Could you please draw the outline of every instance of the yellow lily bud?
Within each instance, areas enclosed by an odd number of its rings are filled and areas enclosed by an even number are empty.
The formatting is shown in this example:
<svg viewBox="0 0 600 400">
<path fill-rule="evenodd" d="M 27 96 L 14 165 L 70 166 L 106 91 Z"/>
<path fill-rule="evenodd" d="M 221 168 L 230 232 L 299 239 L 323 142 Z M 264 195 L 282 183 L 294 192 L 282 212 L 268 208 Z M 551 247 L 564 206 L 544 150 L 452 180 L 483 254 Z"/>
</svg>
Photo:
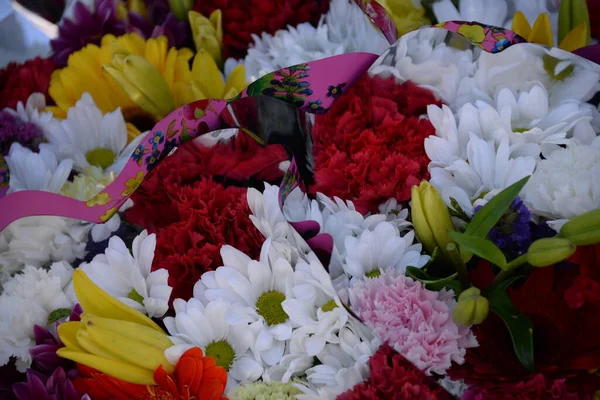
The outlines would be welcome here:
<svg viewBox="0 0 600 400">
<path fill-rule="evenodd" d="M 472 287 L 462 292 L 458 299 L 458 302 L 455 307 L 453 313 L 453 321 L 459 325 L 466 326 L 482 323 L 487 317 L 489 310 L 489 303 L 487 299 L 481 295 L 480 290 L 475 287 Z"/>
<path fill-rule="evenodd" d="M 431 21 L 426 16 L 426 10 L 422 7 L 415 7 L 413 0 L 378 0 L 378 3 L 383 6 L 392 18 L 397 29 L 399 37 L 407 33 L 418 29 L 424 25 L 430 25 Z"/>
<path fill-rule="evenodd" d="M 84 312 L 81 316 L 81 321 L 62 323 L 58 328 L 58 336 L 66 346 L 56 351 L 59 356 L 98 370 L 108 375 L 131 383 L 145 385 L 154 385 L 154 372 L 161 364 L 170 374 L 175 367 L 167 361 L 164 355 L 165 350 L 173 345 L 167 334 L 149 318 L 111 296 L 92 282 L 82 270 L 76 270 L 73 277 L 75 292 Z"/>
<path fill-rule="evenodd" d="M 188 17 L 192 32 L 193 38 L 197 51 L 205 50 L 215 61 L 220 69 L 223 65 L 222 50 L 222 39 L 223 35 L 222 22 L 222 14 L 220 10 L 214 10 L 208 18 L 197 12 L 193 11 L 188 12 Z"/>
<path fill-rule="evenodd" d="M 132 54 L 115 54 L 111 64 L 105 64 L 103 68 L 121 87 L 133 101 L 140 107 L 151 114 L 162 118 L 175 109 L 175 104 L 168 85 L 158 70 L 147 60 L 143 57 Z"/>
<path fill-rule="evenodd" d="M 600 243 L 600 209 L 588 212 L 587 212 L 576 217 L 564 224 L 560 231 L 560 236 L 567 239 L 572 243 L 576 245 L 590 245 Z"/>
<path fill-rule="evenodd" d="M 448 256 L 447 245 L 454 242 L 450 237 L 448 232 L 454 229 L 448 209 L 438 191 L 426 181 L 422 181 L 418 187 L 414 186 L 411 191 L 412 196 L 411 201 L 413 225 L 414 225 L 416 234 L 426 250 L 431 254 L 437 246 L 444 256 Z"/>
<path fill-rule="evenodd" d="M 559 238 L 542 238 L 532 243 L 527 252 L 527 261 L 531 266 L 542 267 L 549 266 L 562 261 L 571 256 L 575 252 L 576 247 L 570 240 Z"/>
<path fill-rule="evenodd" d="M 174 16 L 179 20 L 183 20 L 186 18 L 187 14 L 192 8 L 194 4 L 194 0 L 169 0 L 168 2 L 171 10 Z"/>
</svg>

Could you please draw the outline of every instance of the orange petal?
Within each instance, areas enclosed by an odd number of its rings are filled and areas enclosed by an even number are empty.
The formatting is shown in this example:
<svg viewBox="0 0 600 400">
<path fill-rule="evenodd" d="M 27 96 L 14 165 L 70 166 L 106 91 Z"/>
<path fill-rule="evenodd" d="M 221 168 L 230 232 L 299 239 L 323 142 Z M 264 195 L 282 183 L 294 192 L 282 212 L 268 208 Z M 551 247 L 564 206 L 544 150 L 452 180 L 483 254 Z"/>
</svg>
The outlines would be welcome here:
<svg viewBox="0 0 600 400">
<path fill-rule="evenodd" d="M 195 390 L 201 381 L 203 373 L 203 364 L 202 357 L 198 357 L 182 356 L 175 368 L 175 375 L 178 387 L 181 389 L 185 388 L 192 393 L 194 393 L 192 386 Z"/>
<path fill-rule="evenodd" d="M 220 400 L 221 396 L 225 389 L 225 385 L 221 380 L 215 379 L 203 379 L 202 383 L 197 394 L 197 399 L 208 400 Z"/>
<path fill-rule="evenodd" d="M 217 379 L 223 381 L 225 384 L 227 381 L 227 373 L 224 368 L 214 365 L 216 366 L 211 367 L 207 369 L 206 367 L 204 370 L 204 374 L 203 379 Z"/>
<path fill-rule="evenodd" d="M 147 386 L 145 385 L 132 384 L 104 374 L 96 374 L 95 379 L 114 396 L 110 399 L 121 400 L 125 400 L 135 398 L 142 398 L 148 393 Z"/>
<path fill-rule="evenodd" d="M 178 388 L 175 382 L 171 376 L 167 372 L 161 364 L 155 371 L 154 375 L 154 379 L 159 387 L 175 396 L 175 398 L 179 399 L 180 395 Z"/>
</svg>

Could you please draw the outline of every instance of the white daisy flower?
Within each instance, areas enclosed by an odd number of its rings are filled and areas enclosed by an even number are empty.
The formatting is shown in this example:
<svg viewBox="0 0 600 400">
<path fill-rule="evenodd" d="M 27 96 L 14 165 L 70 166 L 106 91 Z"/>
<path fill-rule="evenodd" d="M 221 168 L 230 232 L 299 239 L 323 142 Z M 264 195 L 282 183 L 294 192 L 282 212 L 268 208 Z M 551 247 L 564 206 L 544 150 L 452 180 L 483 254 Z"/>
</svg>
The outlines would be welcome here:
<svg viewBox="0 0 600 400">
<path fill-rule="evenodd" d="M 431 178 L 430 183 L 437 188 L 448 206 L 454 208 L 452 198 L 469 217 L 474 214 L 473 202 L 484 195 L 495 190 L 500 191 L 521 179 L 532 174 L 536 165 L 535 159 L 531 157 L 522 157 L 511 159 L 509 153 L 508 137 L 503 137 L 496 151 L 494 144 L 481 139 L 472 133 L 467 148 L 467 160 L 457 158 L 452 161 L 448 167 L 434 167 L 430 169 Z"/>
<path fill-rule="evenodd" d="M 481 52 L 477 64 L 477 71 L 473 77 L 468 77 L 462 80 L 459 86 L 457 98 L 457 107 L 464 104 L 482 100 L 490 104 L 494 102 L 495 94 L 503 87 L 515 92 L 533 82 L 540 82 L 547 90 L 550 105 L 557 105 L 566 100 L 587 101 L 598 91 L 598 82 L 600 78 L 600 67 L 589 61 L 567 52 L 555 48 L 548 50 L 538 45 L 525 43 L 518 46 L 512 46 L 499 53 L 493 54 Z"/>
<path fill-rule="evenodd" d="M 520 88 L 518 94 L 507 88 L 499 89 L 494 102 L 490 104 L 478 100 L 474 104 L 468 103 L 461 107 L 455 116 L 447 106 L 443 105 L 441 109 L 435 105 L 428 106 L 428 116 L 436 130 L 436 136 L 431 136 L 425 140 L 425 149 L 434 167 L 446 167 L 456 157 L 465 159 L 470 134 L 474 134 L 487 141 L 493 141 L 497 147 L 504 136 L 509 138 L 511 158 L 529 156 L 539 159 L 542 155 L 546 156 L 559 147 L 570 142 L 568 138 L 574 126 L 580 122 L 591 121 L 594 113 L 591 106 L 572 100 L 566 101 L 556 106 L 550 106 L 547 91 L 538 83 L 534 83 L 529 90 Z"/>
<path fill-rule="evenodd" d="M 294 275 L 293 298 L 285 300 L 282 304 L 284 310 L 295 324 L 302 328 L 298 328 L 306 338 L 303 342 L 304 349 L 299 353 L 310 356 L 315 356 L 321 352 L 327 343 L 339 343 L 337 335 L 341 328 L 347 323 L 349 315 L 337 296 L 328 273 L 314 253 L 309 253 L 309 263 L 299 262 L 295 268 Z"/>
<path fill-rule="evenodd" d="M 31 362 L 29 351 L 35 344 L 33 333 L 34 325 L 46 326 L 60 319 L 69 313 L 74 304 L 76 299 L 68 294 L 71 283 L 73 268 L 65 262 L 51 264 L 49 271 L 31 266 L 26 266 L 22 273 L 16 275 L 4 285 L 4 291 L 0 297 L 0 366 L 8 363 L 10 357 L 16 357 L 19 370 L 24 372 Z"/>
<path fill-rule="evenodd" d="M 296 385 L 299 389 L 303 391 L 305 395 L 299 395 L 298 399 L 314 400 L 325 398 L 333 398 L 356 385 L 369 377 L 368 359 L 374 354 L 381 344 L 380 339 L 376 338 L 368 329 L 358 322 L 351 319 L 347 325 L 339 332 L 340 344 L 328 344 L 317 357 L 320 364 L 306 370 L 308 385 Z M 317 397 L 326 395 L 331 397 Z"/>
<path fill-rule="evenodd" d="M 381 204 L 378 208 L 379 213 L 386 216 L 386 221 L 396 226 L 401 231 L 412 226 L 407 220 L 409 213 L 408 207 L 403 209 L 401 204 L 399 204 L 395 198 L 390 198 L 385 202 Z"/>
<path fill-rule="evenodd" d="M 305 350 L 307 346 L 305 343 L 308 335 L 303 332 L 302 327 L 295 330 L 291 339 L 287 341 L 286 348 L 286 353 L 277 364 L 267 368 L 262 376 L 262 380 L 267 383 L 274 382 L 288 382 L 293 378 L 301 375 L 305 375 L 305 371 L 314 365 L 314 356 L 308 354 Z"/>
<path fill-rule="evenodd" d="M 169 361 L 175 364 L 182 353 L 194 346 L 200 347 L 206 355 L 212 357 L 218 365 L 224 368 L 228 372 L 227 393 L 235 389 L 238 385 L 258 380 L 263 372 L 262 360 L 255 358 L 250 348 L 255 339 L 251 331 L 239 325 L 231 325 L 225 321 L 225 317 L 231 306 L 220 300 L 209 302 L 205 307 L 200 300 L 192 298 L 187 302 L 181 299 L 175 299 L 173 306 L 175 310 L 175 317 L 168 317 L 163 320 L 175 346 L 165 351 Z"/>
<path fill-rule="evenodd" d="M 49 143 L 45 145 L 60 159 L 73 158 L 75 168 L 81 170 L 90 165 L 94 165 L 110 171 L 120 172 L 133 151 L 145 135 L 140 135 L 127 146 L 127 127 L 120 109 L 103 115 L 88 93 L 84 93 L 81 98 L 67 113 L 67 118 L 63 120 L 51 120 L 45 130 L 46 137 Z"/>
<path fill-rule="evenodd" d="M 488 25 L 499 27 L 504 26 L 507 16 L 508 6 L 506 0 L 459 0 L 458 5 L 458 10 L 451 0 L 440 0 L 433 3 L 433 11 L 436 17 L 439 22 L 452 21 L 476 21 Z"/>
<path fill-rule="evenodd" d="M 421 255 L 422 245 L 418 243 L 413 243 L 415 239 L 414 231 L 410 231 L 401 237 L 399 230 L 393 225 L 385 221 L 377 224 L 372 231 L 363 231 L 359 237 L 346 236 L 345 241 L 345 246 L 347 250 L 344 267 L 345 272 L 354 279 L 379 276 L 383 270 L 394 270 L 404 273 L 408 265 L 420 268 L 428 263 L 430 256 Z"/>
<path fill-rule="evenodd" d="M 464 78 L 472 76 L 475 72 L 476 65 L 473 60 L 474 55 L 472 49 L 462 50 L 448 45 L 446 41 L 448 32 L 437 28 L 429 28 L 410 32 L 404 35 L 391 47 L 384 52 L 369 70 L 369 74 L 379 76 L 383 78 L 394 76 L 398 82 L 411 81 L 433 92 L 447 104 L 454 104 L 459 84 Z"/>
<path fill-rule="evenodd" d="M 168 309 L 168 303 L 172 290 L 168 285 L 168 271 L 161 269 L 151 272 L 151 268 L 156 244 L 156 234 L 149 235 L 145 230 L 133 240 L 131 253 L 122 240 L 116 236 L 111 237 L 104 254 L 97 254 L 90 263 L 83 263 L 79 267 L 101 288 L 127 305 L 151 317 L 162 317 Z"/>
<path fill-rule="evenodd" d="M 536 169 L 524 190 L 523 198 L 531 212 L 539 216 L 560 219 L 569 219 L 588 211 L 600 208 L 600 148 L 600 141 L 596 141 L 594 146 L 571 146 L 555 151 L 545 160 L 539 162 Z"/>
<path fill-rule="evenodd" d="M 65 159 L 59 163 L 55 155 L 50 151 L 42 147 L 39 153 L 36 153 L 16 142 L 11 145 L 8 156 L 5 158 L 10 172 L 9 193 L 25 190 L 37 190 L 58 193 L 66 182 L 73 166 L 73 160 Z"/>
<path fill-rule="evenodd" d="M 43 132 L 53 118 L 53 114 L 50 112 L 45 112 L 46 105 L 45 96 L 41 93 L 36 92 L 30 95 L 25 104 L 20 101 L 17 104 L 16 110 L 9 108 L 5 108 L 4 110 L 18 116 L 22 121 L 36 124 Z"/>
<path fill-rule="evenodd" d="M 288 260 L 283 257 L 272 247 L 271 239 L 267 239 L 263 245 L 259 261 L 252 260 L 246 255 L 230 246 L 223 246 L 220 251 L 224 265 L 213 271 L 206 272 L 194 287 L 194 297 L 211 301 L 222 300 L 232 305 L 225 318 L 228 323 L 234 325 L 242 324 L 255 334 L 256 340 L 252 347 L 268 366 L 276 365 L 284 354 L 286 340 L 291 339 L 293 323 L 281 305 L 285 300 L 293 297 L 293 269 Z"/>
<path fill-rule="evenodd" d="M 303 63 L 341 54 L 353 52 L 368 52 L 379 54 L 385 50 L 389 45 L 381 33 L 375 29 L 363 12 L 354 2 L 347 0 L 332 0 L 328 14 L 324 15 L 316 28 L 309 23 L 305 23 L 279 31 L 272 35 L 263 32 L 262 36 L 252 35 L 255 44 L 250 47 L 244 62 L 248 81 L 253 81 L 269 73 L 291 65 Z"/>
<path fill-rule="evenodd" d="M 31 265 L 37 267 L 43 267 L 53 262 L 64 261 L 71 263 L 78 259 L 84 259 L 87 240 L 91 228 L 91 224 L 72 219 L 53 216 L 37 216 L 22 218 L 12 223 L 0 234 L 3 250 L 0 254 L 0 284 L 14 273 L 19 271 L 26 265 Z"/>
</svg>

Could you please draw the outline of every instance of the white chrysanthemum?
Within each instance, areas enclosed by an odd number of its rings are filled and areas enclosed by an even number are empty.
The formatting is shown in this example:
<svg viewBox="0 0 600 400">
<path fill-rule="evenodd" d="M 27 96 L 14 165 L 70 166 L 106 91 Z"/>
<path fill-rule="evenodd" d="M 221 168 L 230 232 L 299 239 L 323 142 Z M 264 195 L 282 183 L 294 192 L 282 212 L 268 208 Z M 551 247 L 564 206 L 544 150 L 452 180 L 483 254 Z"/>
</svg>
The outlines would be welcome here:
<svg viewBox="0 0 600 400">
<path fill-rule="evenodd" d="M 42 145 L 55 153 L 59 159 L 73 158 L 74 167 L 79 170 L 83 170 L 86 166 L 95 165 L 111 171 L 120 172 L 133 151 L 145 135 L 140 135 L 127 146 L 127 127 L 120 109 L 103 115 L 88 93 L 84 93 L 79 101 L 67 111 L 67 118 L 63 120 L 51 120 L 45 130 L 46 139 L 50 143 Z"/>
<path fill-rule="evenodd" d="M 28 350 L 35 345 L 33 333 L 34 325 L 45 326 L 55 321 L 55 315 L 61 316 L 68 312 L 75 303 L 75 299 L 67 294 L 71 281 L 73 270 L 67 263 L 62 262 L 53 264 L 49 270 L 41 269 L 31 266 L 26 266 L 22 273 L 16 275 L 4 285 L 4 291 L 0 297 L 0 366 L 8 363 L 10 356 L 17 357 L 17 366 L 23 372 L 30 364 L 32 360 Z"/>
<path fill-rule="evenodd" d="M 451 0 L 440 0 L 433 3 L 433 11 L 437 20 L 441 22 L 450 21 L 476 21 L 488 25 L 499 27 L 504 26 L 507 16 L 508 6 L 506 0 L 458 0 L 458 10 Z"/>
<path fill-rule="evenodd" d="M 192 298 L 187 302 L 181 299 L 175 299 L 173 304 L 175 311 L 175 317 L 168 317 L 163 320 L 175 346 L 166 350 L 166 355 L 171 363 L 176 364 L 178 358 L 188 349 L 195 346 L 199 347 L 203 350 L 205 355 L 212 357 L 218 365 L 224 368 L 228 372 L 227 392 L 233 390 L 241 383 L 253 382 L 259 379 L 263 372 L 262 360 L 256 359 L 250 348 L 255 339 L 251 331 L 241 326 L 231 325 L 225 321 L 225 317 L 231 306 L 220 300 L 209 302 L 205 307 L 199 299 Z"/>
<path fill-rule="evenodd" d="M 273 35 L 263 33 L 261 37 L 252 34 L 255 44 L 248 49 L 248 54 L 245 59 L 246 76 L 249 82 L 253 81 L 269 73 L 288 66 L 321 59 L 340 54 L 354 52 L 368 52 L 379 54 L 389 46 L 382 34 L 371 24 L 366 16 L 354 2 L 347 0 L 333 0 L 330 5 L 330 10 L 321 20 L 317 28 L 308 23 L 304 23 L 297 26 L 278 31 Z"/>
<path fill-rule="evenodd" d="M 339 333 L 340 344 L 328 344 L 325 348 L 317 357 L 320 364 L 306 370 L 308 385 L 296 385 L 299 389 L 303 391 L 305 395 L 299 395 L 297 399 L 313 400 L 327 398 L 333 398 L 368 378 L 369 374 L 368 360 L 374 354 L 381 344 L 380 340 L 372 335 L 364 325 L 352 320 Z M 330 397 L 319 397 L 326 395 Z"/>
<path fill-rule="evenodd" d="M 569 219 L 588 211 L 600 209 L 600 141 L 597 141 L 595 146 L 572 146 L 553 152 L 548 158 L 538 163 L 536 170 L 525 188 L 524 195 L 524 200 L 532 213 L 550 218 L 559 218 Z"/>
<path fill-rule="evenodd" d="M 459 85 L 457 106 L 479 100 L 492 104 L 497 92 L 502 88 L 507 88 L 515 93 L 533 82 L 540 82 L 548 91 L 550 105 L 558 105 L 566 100 L 587 101 L 598 91 L 598 82 L 600 78 L 600 67 L 589 61 L 567 52 L 555 48 L 548 50 L 538 45 L 532 44 L 522 44 L 518 46 L 512 46 L 499 53 L 492 54 L 484 52 L 480 53 L 477 64 L 477 71 L 474 76 L 463 79 Z"/>
<path fill-rule="evenodd" d="M 542 155 L 546 156 L 559 147 L 569 143 L 568 134 L 577 123 L 591 121 L 593 114 L 592 108 L 577 101 L 566 101 L 555 107 L 549 105 L 547 91 L 539 84 L 535 84 L 529 89 L 521 88 L 518 94 L 506 88 L 500 89 L 493 104 L 480 101 L 464 104 L 455 116 L 447 106 L 443 105 L 441 109 L 435 105 L 428 106 L 428 116 L 436 130 L 436 136 L 431 136 L 425 140 L 425 150 L 433 166 L 446 167 L 456 157 L 466 159 L 466 149 L 470 134 L 474 134 L 487 141 L 493 141 L 497 147 L 503 137 L 509 138 L 511 158 L 527 156 L 538 158 Z"/>
<path fill-rule="evenodd" d="M 31 93 L 24 106 L 23 102 L 19 101 L 17 104 L 16 110 L 9 108 L 5 108 L 4 110 L 18 116 L 22 121 L 32 123 L 38 126 L 40 129 L 45 130 L 48 125 L 53 118 L 53 114 L 50 112 L 45 112 L 46 105 L 45 96 L 41 93 Z"/>
<path fill-rule="evenodd" d="M 1 234 L 4 250 L 0 254 L 0 283 L 4 282 L 12 274 L 19 271 L 26 265 L 41 267 L 45 266 L 52 262 L 64 261 L 71 263 L 78 259 L 82 259 L 85 255 L 85 249 L 89 232 L 91 228 L 91 224 L 67 218 L 52 216 L 35 216 L 22 218 L 10 224 Z"/>
<path fill-rule="evenodd" d="M 427 264 L 430 257 L 421 254 L 422 247 L 421 243 L 413 243 L 415 239 L 414 231 L 410 231 L 401 237 L 399 230 L 393 225 L 385 221 L 378 223 L 372 231 L 365 231 L 358 237 L 347 236 L 345 239 L 346 255 L 344 267 L 345 272 L 355 279 L 359 279 L 368 276 L 378 276 L 382 271 L 392 269 L 404 274 L 407 265 L 420 268 Z"/>
<path fill-rule="evenodd" d="M 474 212 L 473 202 L 489 192 L 502 190 L 521 179 L 532 174 L 536 165 L 535 159 L 531 157 L 522 157 L 511 159 L 509 153 L 508 137 L 503 137 L 496 151 L 494 144 L 472 134 L 467 147 L 467 160 L 457 158 L 452 161 L 449 166 L 444 168 L 436 167 L 430 169 L 431 177 L 430 181 L 440 192 L 447 205 L 453 207 L 451 199 L 455 200 L 465 213 L 470 217 Z"/>
<path fill-rule="evenodd" d="M 306 337 L 301 354 L 315 356 L 321 352 L 327 343 L 339 343 L 338 332 L 347 323 L 349 315 L 337 296 L 328 273 L 314 253 L 310 253 L 308 257 L 309 263 L 300 262 L 296 265 L 294 273 L 293 298 L 287 299 L 282 303 L 282 307 Z"/>
<path fill-rule="evenodd" d="M 403 230 L 412 226 L 407 220 L 409 213 L 408 207 L 403 209 L 401 204 L 399 204 L 395 198 L 390 198 L 385 202 L 381 204 L 378 208 L 379 213 L 386 216 L 386 221 L 396 226 L 398 229 Z"/>
<path fill-rule="evenodd" d="M 152 317 L 162 317 L 168 309 L 168 301 L 173 289 L 168 286 L 168 271 L 161 269 L 151 272 L 151 268 L 156 244 L 156 234 L 149 235 L 145 230 L 133 240 L 131 253 L 122 240 L 116 236 L 111 237 L 104 254 L 97 254 L 90 263 L 81 264 L 79 268 L 83 270 L 98 286 L 127 305 Z"/>
<path fill-rule="evenodd" d="M 58 193 L 68 178 L 73 166 L 73 160 L 64 159 L 59 163 L 55 155 L 50 151 L 42 147 L 39 153 L 36 153 L 16 142 L 11 145 L 6 161 L 10 172 L 9 193 L 25 190 L 37 190 Z"/>
<path fill-rule="evenodd" d="M 398 42 L 383 53 L 370 69 L 368 73 L 385 78 L 393 76 L 400 82 L 411 81 L 433 92 L 447 104 L 454 104 L 458 87 L 462 79 L 471 76 L 475 73 L 474 55 L 472 50 L 461 50 L 447 45 L 445 41 L 448 32 L 435 28 L 430 28 L 410 32 L 401 37 Z"/>
<path fill-rule="evenodd" d="M 259 353 L 262 360 L 268 366 L 276 365 L 284 354 L 286 341 L 292 336 L 293 323 L 282 307 L 282 302 L 293 297 L 293 269 L 288 260 L 276 251 L 271 242 L 268 238 L 263 245 L 259 261 L 252 260 L 246 255 L 230 246 L 223 246 L 220 252 L 224 265 L 213 271 L 205 272 L 194 288 L 194 297 L 206 301 L 215 301 L 220 299 L 232 305 L 226 316 L 226 321 L 233 325 L 243 324 L 240 329 L 248 329 L 254 333 L 256 338 L 252 348 Z"/>
</svg>

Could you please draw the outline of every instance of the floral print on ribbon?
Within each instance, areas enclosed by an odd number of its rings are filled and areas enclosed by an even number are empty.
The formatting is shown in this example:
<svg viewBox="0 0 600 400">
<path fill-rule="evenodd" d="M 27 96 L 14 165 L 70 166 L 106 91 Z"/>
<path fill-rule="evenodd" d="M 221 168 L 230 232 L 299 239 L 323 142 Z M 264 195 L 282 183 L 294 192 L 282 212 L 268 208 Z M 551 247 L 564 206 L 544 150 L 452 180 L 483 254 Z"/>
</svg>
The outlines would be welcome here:
<svg viewBox="0 0 600 400">
<path fill-rule="evenodd" d="M 355 2 L 361 9 L 371 20 L 374 25 L 381 31 L 390 44 L 394 43 L 398 37 L 398 32 L 395 24 L 392 18 L 382 5 L 381 6 L 376 0 L 354 0 Z"/>
<path fill-rule="evenodd" d="M 515 44 L 522 43 L 526 43 L 526 40 L 517 34 L 509 30 L 503 28 L 490 26 L 474 22 L 449 21 L 435 25 L 435 27 L 442 28 L 458 34 L 462 36 L 478 47 L 490 53 L 498 53 Z"/>
</svg>

